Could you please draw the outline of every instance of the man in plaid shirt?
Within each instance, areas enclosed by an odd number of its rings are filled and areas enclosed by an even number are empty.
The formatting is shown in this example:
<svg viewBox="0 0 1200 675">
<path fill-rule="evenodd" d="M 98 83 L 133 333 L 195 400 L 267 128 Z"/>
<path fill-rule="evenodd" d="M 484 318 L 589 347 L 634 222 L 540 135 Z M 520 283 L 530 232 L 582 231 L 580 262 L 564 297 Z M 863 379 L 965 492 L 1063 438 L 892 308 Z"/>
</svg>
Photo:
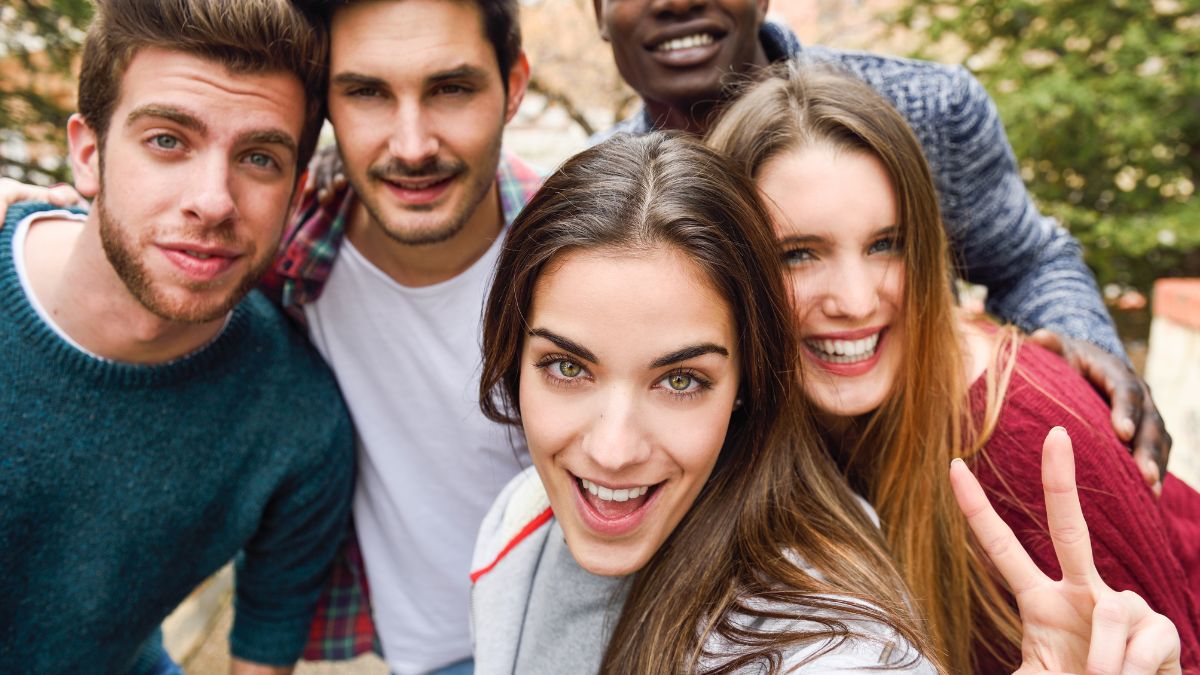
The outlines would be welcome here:
<svg viewBox="0 0 1200 675">
<path fill-rule="evenodd" d="M 477 402 L 481 308 L 503 232 L 541 182 L 538 173 L 500 148 L 502 131 L 520 105 L 530 72 L 521 49 L 516 0 L 398 0 L 330 3 L 331 61 L 328 110 L 349 184 L 318 200 L 310 185 L 263 286 L 301 324 L 334 371 L 358 434 L 359 473 L 354 504 L 355 525 L 319 607 L 305 659 L 343 659 L 374 649 L 381 652 L 393 673 L 471 673 L 468 620 L 470 559 L 478 525 L 500 489 L 527 464 L 523 447 L 514 448 L 506 430 L 482 417 Z"/>
</svg>

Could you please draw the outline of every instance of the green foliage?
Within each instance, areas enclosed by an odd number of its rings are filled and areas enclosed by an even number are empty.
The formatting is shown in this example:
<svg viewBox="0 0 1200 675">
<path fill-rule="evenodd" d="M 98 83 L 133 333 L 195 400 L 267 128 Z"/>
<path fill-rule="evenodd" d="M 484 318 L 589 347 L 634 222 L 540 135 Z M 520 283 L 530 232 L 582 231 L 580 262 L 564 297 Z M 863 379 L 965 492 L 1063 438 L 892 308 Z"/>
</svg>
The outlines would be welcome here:
<svg viewBox="0 0 1200 675">
<path fill-rule="evenodd" d="M 85 30 L 93 11 L 93 3 L 88 0 L 16 0 L 0 8 L 0 174 L 42 183 L 66 180 L 69 169 L 51 157 L 41 162 L 33 161 L 15 150 L 18 145 L 56 148 L 59 155 L 66 146 L 65 133 L 66 121 L 72 111 L 72 97 L 63 95 L 71 90 L 74 82 L 73 67 Z"/>
<path fill-rule="evenodd" d="M 893 19 L 923 38 L 917 56 L 936 58 L 965 51 L 966 62 L 995 97 L 1027 184 L 1044 211 L 1060 218 L 1085 245 L 1087 257 L 1101 282 L 1144 287 L 1155 277 L 1179 274 L 1200 274 L 1188 254 L 1200 249 L 1200 201 L 1195 194 L 1200 182 L 1200 0 L 911 0 Z"/>
</svg>

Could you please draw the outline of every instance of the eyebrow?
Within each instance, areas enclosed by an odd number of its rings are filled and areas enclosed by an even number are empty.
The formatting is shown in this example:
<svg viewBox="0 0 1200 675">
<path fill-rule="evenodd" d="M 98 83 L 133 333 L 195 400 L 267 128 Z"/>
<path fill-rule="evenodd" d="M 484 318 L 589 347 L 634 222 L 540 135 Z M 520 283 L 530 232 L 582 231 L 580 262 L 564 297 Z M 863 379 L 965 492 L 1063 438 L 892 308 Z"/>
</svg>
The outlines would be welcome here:
<svg viewBox="0 0 1200 675">
<path fill-rule="evenodd" d="M 541 337 L 553 343 L 561 349 L 593 364 L 599 364 L 599 361 L 591 351 L 569 339 L 542 328 L 529 329 L 528 335 L 532 337 Z"/>
<path fill-rule="evenodd" d="M 386 88 L 386 83 L 380 78 L 353 72 L 343 72 L 335 75 L 331 80 L 331 84 L 342 85 L 347 85 L 354 84 L 382 88 Z"/>
<path fill-rule="evenodd" d="M 488 77 L 488 72 L 482 68 L 472 65 L 463 65 L 456 68 L 435 73 L 427 78 L 428 82 L 435 83 L 459 79 L 486 80 Z"/>
<path fill-rule="evenodd" d="M 294 138 L 289 134 L 281 130 L 275 129 L 252 130 L 238 136 L 237 141 L 239 145 L 257 144 L 262 145 L 281 145 L 293 154 L 297 154 L 297 144 Z"/>
<path fill-rule="evenodd" d="M 132 111 L 126 119 L 126 128 L 145 118 L 155 118 L 168 120 L 203 136 L 209 132 L 207 125 L 193 114 L 177 107 L 154 104 L 147 104 Z M 297 154 L 297 142 L 291 135 L 280 129 L 269 128 L 248 131 L 239 135 L 236 140 L 237 145 L 258 144 L 270 144 L 283 146 L 293 154 Z"/>
<path fill-rule="evenodd" d="M 702 343 L 681 348 L 658 358 L 651 362 L 649 367 L 653 369 L 670 365 L 708 354 L 714 353 L 728 358 L 729 352 L 725 347 L 711 343 Z M 571 340 L 543 328 L 534 328 L 527 333 L 531 336 L 541 337 L 553 343 L 561 349 L 593 364 L 599 364 L 599 361 L 591 351 Z"/>
<path fill-rule="evenodd" d="M 823 243 L 829 241 L 829 237 L 818 235 L 788 235 L 778 240 L 778 243 L 787 245 L 796 244 L 806 244 Z M 873 239 L 885 236 L 895 236 L 899 234 L 899 226 L 895 225 L 890 225 L 878 229 L 872 232 L 869 236 Z"/>
<path fill-rule="evenodd" d="M 663 356 L 656 359 L 650 364 L 650 368 L 659 368 L 688 360 L 712 353 L 718 354 L 724 357 L 728 357 L 729 353 L 727 349 L 719 345 L 711 343 L 705 343 L 696 345 L 685 347 Z"/>
<path fill-rule="evenodd" d="M 126 118 L 125 126 L 129 127 L 139 120 L 148 117 L 159 118 L 173 122 L 183 127 L 201 134 L 206 134 L 208 130 L 207 126 L 193 114 L 177 107 L 154 104 L 147 104 L 134 109 Z"/>
</svg>

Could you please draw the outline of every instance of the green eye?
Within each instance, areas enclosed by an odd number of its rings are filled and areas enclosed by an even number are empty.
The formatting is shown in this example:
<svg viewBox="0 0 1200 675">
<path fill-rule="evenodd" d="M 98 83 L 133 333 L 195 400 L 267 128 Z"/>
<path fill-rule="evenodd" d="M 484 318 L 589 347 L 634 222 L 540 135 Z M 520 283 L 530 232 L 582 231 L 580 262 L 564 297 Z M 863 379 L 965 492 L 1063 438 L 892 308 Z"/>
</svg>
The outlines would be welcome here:
<svg viewBox="0 0 1200 675">
<path fill-rule="evenodd" d="M 677 373 L 669 376 L 667 379 L 669 387 L 676 391 L 685 391 L 689 389 L 693 382 L 692 376 L 681 373 Z"/>
<path fill-rule="evenodd" d="M 580 375 L 582 371 L 581 365 L 571 361 L 561 360 L 558 363 L 558 371 L 563 377 L 571 379 Z"/>
</svg>

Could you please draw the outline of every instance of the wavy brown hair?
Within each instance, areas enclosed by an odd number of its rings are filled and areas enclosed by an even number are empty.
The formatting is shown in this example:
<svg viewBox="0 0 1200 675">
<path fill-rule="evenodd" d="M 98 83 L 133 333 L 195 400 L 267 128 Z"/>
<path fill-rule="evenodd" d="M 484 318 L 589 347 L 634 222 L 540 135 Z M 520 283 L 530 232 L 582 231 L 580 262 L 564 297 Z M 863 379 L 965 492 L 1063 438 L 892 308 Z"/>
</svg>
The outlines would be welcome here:
<svg viewBox="0 0 1200 675">
<path fill-rule="evenodd" d="M 994 427 L 1015 360 L 1017 338 L 1012 330 L 1003 331 L 986 375 L 988 404 L 981 421 L 968 413 L 968 385 L 963 365 L 964 345 L 957 323 L 949 249 L 931 173 L 918 140 L 896 109 L 878 93 L 853 76 L 807 64 L 775 69 L 732 104 L 707 139 L 710 145 L 731 158 L 736 167 L 756 179 L 765 163 L 781 154 L 818 146 L 873 155 L 885 166 L 895 193 L 905 276 L 903 361 L 893 389 L 880 409 L 856 422 L 834 452 L 852 485 L 863 492 L 879 512 L 889 546 L 928 624 L 930 635 L 952 673 L 975 672 L 973 658 L 980 646 L 1003 664 L 1015 668 L 1021 637 L 1019 617 L 986 555 L 973 539 L 953 497 L 946 472 L 952 458 L 975 456 Z"/>
<path fill-rule="evenodd" d="M 755 663 L 777 673 L 788 647 L 821 639 L 829 650 L 849 637 L 876 639 L 856 632 L 854 619 L 872 620 L 888 626 L 927 656 L 926 642 L 906 601 L 904 585 L 878 532 L 819 442 L 793 370 L 797 355 L 788 305 L 769 221 L 750 181 L 697 141 L 662 133 L 640 138 L 620 136 L 571 158 L 551 176 L 518 218 L 507 235 L 485 311 L 483 327 L 484 359 L 480 389 L 482 411 L 492 420 L 519 425 L 520 356 L 536 282 L 550 264 L 568 252 L 583 249 L 636 252 L 671 247 L 696 264 L 727 303 L 735 321 L 742 405 L 735 411 L 716 465 L 691 510 L 633 581 L 604 658 L 602 673 L 691 673 L 703 668 L 723 674 Z M 811 619 L 811 623 L 792 630 L 762 630 L 734 615 L 773 619 Z M 819 574 L 800 569 L 787 554 L 800 554 Z M 846 620 L 810 617 L 809 609 L 835 612 Z M 723 644 L 722 654 L 705 653 L 710 640 Z"/>
</svg>

